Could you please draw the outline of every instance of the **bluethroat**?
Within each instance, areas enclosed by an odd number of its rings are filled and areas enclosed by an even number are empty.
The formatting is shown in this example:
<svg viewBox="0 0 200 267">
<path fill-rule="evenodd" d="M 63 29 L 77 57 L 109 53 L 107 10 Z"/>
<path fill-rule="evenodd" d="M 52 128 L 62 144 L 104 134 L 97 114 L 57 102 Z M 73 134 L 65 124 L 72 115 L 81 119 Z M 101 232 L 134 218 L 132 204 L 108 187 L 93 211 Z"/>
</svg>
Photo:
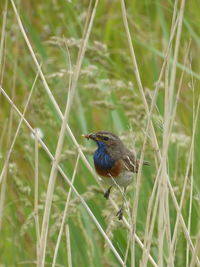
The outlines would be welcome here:
<svg viewBox="0 0 200 267">
<path fill-rule="evenodd" d="M 100 132 L 83 135 L 86 139 L 91 139 L 96 142 L 97 146 L 97 150 L 95 151 L 93 156 L 95 169 L 98 175 L 102 178 L 104 182 L 111 186 L 105 191 L 104 196 L 107 200 L 110 194 L 112 186 L 118 186 L 123 187 L 124 191 L 124 199 L 121 207 L 117 214 L 119 220 L 123 219 L 123 213 L 125 198 L 125 194 L 127 186 L 132 182 L 134 177 L 133 173 L 137 173 L 139 166 L 139 160 L 137 160 L 133 152 L 126 148 L 126 147 L 118 136 L 110 132 L 104 131 L 100 131 Z M 150 165 L 146 160 L 142 163 L 145 165 Z"/>
</svg>

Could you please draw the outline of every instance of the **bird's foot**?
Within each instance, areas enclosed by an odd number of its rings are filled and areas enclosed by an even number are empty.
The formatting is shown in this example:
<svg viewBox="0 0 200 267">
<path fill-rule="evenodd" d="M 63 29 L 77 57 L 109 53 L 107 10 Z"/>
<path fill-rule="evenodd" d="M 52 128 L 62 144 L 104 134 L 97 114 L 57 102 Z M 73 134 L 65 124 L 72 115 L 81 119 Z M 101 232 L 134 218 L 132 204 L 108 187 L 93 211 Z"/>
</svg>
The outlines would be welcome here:
<svg viewBox="0 0 200 267">
<path fill-rule="evenodd" d="M 116 215 L 120 221 L 121 220 L 123 219 L 123 208 L 122 206 L 118 212 L 117 213 Z"/>
<path fill-rule="evenodd" d="M 105 192 L 104 195 L 105 198 L 108 199 L 110 194 L 111 188 L 110 186 Z"/>
</svg>

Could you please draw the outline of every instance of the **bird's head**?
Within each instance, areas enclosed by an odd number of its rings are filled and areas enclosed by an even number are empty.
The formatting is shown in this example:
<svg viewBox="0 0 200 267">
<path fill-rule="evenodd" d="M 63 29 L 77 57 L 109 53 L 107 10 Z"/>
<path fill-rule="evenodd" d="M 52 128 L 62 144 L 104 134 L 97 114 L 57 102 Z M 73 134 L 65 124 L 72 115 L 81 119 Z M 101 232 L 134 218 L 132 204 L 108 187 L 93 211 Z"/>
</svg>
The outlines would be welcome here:
<svg viewBox="0 0 200 267">
<path fill-rule="evenodd" d="M 97 143 L 98 147 L 104 146 L 108 147 L 113 146 L 111 147 L 121 144 L 121 140 L 114 134 L 110 132 L 104 131 L 99 131 L 101 132 L 87 134 L 82 136 L 88 139 L 91 139 Z"/>
</svg>

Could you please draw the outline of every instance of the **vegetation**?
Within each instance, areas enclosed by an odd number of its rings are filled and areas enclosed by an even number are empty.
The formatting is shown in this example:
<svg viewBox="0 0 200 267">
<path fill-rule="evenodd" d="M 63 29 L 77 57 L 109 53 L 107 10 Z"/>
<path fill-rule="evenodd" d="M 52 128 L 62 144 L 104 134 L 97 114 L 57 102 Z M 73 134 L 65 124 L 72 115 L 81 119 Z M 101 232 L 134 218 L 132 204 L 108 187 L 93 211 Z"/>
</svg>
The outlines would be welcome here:
<svg viewBox="0 0 200 267">
<path fill-rule="evenodd" d="M 200 130 L 199 117 L 200 95 L 200 63 L 199 59 L 200 47 L 200 22 L 198 1 L 170 0 L 119 1 L 77 0 L 30 1 L 2 0 L 0 7 L 1 36 L 0 41 L 0 237 L 0 266 L 160 266 L 200 266 L 200 216 L 199 212 L 200 200 Z M 119 221 L 115 215 L 122 200 L 122 195 L 118 187 L 113 191 L 108 202 L 103 197 L 103 190 L 107 187 L 100 182 L 93 168 L 92 154 L 95 149 L 94 143 L 83 140 L 80 135 L 101 130 L 112 131 L 121 137 L 128 147 L 136 151 L 138 158 L 148 160 L 152 166 L 141 169 L 128 189 L 124 221 Z"/>
</svg>

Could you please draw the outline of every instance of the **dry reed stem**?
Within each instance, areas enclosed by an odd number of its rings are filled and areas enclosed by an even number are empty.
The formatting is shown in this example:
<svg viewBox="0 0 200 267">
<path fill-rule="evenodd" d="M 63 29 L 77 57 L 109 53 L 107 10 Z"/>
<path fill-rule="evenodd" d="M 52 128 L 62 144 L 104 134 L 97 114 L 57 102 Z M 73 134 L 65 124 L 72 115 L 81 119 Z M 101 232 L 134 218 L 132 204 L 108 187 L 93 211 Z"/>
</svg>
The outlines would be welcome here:
<svg viewBox="0 0 200 267">
<path fill-rule="evenodd" d="M 179 206 L 181 211 L 182 208 L 184 199 L 186 190 L 190 168 L 191 165 L 193 161 L 192 161 L 194 150 L 194 142 L 195 136 L 198 120 L 199 115 L 200 101 L 200 96 L 199 98 L 196 113 L 195 115 L 193 128 L 192 135 L 191 143 L 189 152 L 188 161 L 187 165 L 186 170 L 183 187 L 182 190 L 181 198 Z M 175 240 L 178 228 L 178 226 L 180 218 L 179 219 L 180 214 L 178 214 L 176 220 L 175 224 L 173 237 L 172 241 L 172 245 L 171 249 L 172 251 L 175 243 Z"/>
<path fill-rule="evenodd" d="M 24 110 L 20 119 L 20 121 L 18 125 L 13 139 L 9 149 L 8 148 L 8 152 L 6 156 L 5 162 L 4 162 L 0 177 L 0 185 L 2 181 L 0 205 L 0 211 L 1 209 L 0 216 L 0 227 L 1 229 L 1 225 L 3 214 L 2 208 L 1 208 L 3 204 L 3 200 L 5 192 L 5 181 L 3 181 L 2 183 L 3 178 L 6 174 L 7 170 L 7 168 L 9 161 L 11 155 L 17 138 L 22 124 L 23 120 L 24 117 L 31 99 L 33 91 L 35 87 L 36 82 L 38 78 L 39 73 L 38 72 L 33 83 L 30 93 L 26 102 Z M 11 105 L 11 110 L 13 107 L 11 103 Z"/>
<path fill-rule="evenodd" d="M 169 113 L 169 82 L 170 56 L 172 52 L 172 44 L 169 48 L 168 53 L 166 57 L 165 80 L 165 93 L 164 102 L 165 100 L 164 109 L 164 113 L 163 142 L 162 156 L 166 160 L 162 161 L 161 168 L 162 172 L 161 173 L 161 178 L 158 187 L 158 194 L 160 197 L 159 202 L 159 206 L 158 229 L 158 249 L 159 253 L 158 258 L 159 266 L 163 266 L 163 256 L 164 258 L 163 252 L 164 238 L 166 234 L 166 239 L 168 248 L 168 252 L 171 244 L 171 235 L 169 210 L 168 195 L 168 189 L 166 179 L 167 175 L 167 162 L 168 146 L 165 144 L 168 126 L 166 119 L 170 112 Z M 177 11 L 178 1 L 175 1 L 173 10 L 173 14 L 170 35 L 170 39 L 173 33 L 174 24 L 177 22 L 178 26 L 180 22 L 179 17 L 177 15 Z M 174 39 L 175 35 L 174 33 L 173 40 Z M 173 125 L 173 120 L 171 120 L 171 121 Z M 166 148 L 165 152 L 164 144 Z M 171 102 L 170 107 L 172 107 Z M 165 228 L 165 231 L 162 229 Z"/>
<path fill-rule="evenodd" d="M 4 54 L 4 49 L 6 30 L 7 13 L 8 4 L 8 0 L 6 0 L 4 9 L 3 14 L 2 27 L 1 34 L 0 51 L 0 84 L 2 84 L 3 78 L 3 72 L 4 66 L 3 62 Z"/>
<path fill-rule="evenodd" d="M 67 198 L 66 205 L 64 211 L 60 229 L 59 234 L 57 240 L 55 249 L 54 254 L 52 266 L 54 266 L 56 265 L 56 261 L 57 255 L 62 234 L 64 227 L 65 220 L 67 213 L 70 198 L 72 189 L 70 187 Z M 72 77 L 71 73 L 72 67 L 71 59 L 68 47 L 66 43 L 65 42 L 66 50 L 68 55 L 69 63 L 69 74 L 70 72 L 69 78 L 69 82 L 68 86 L 69 90 L 67 101 L 68 111 L 69 113 L 70 97 L 72 102 L 73 98 L 71 97 L 72 91 L 71 87 L 72 85 Z M 76 174 L 79 161 L 80 154 L 78 154 L 77 160 L 75 164 L 74 171 L 72 177 L 72 185 L 74 182 L 75 176 Z M 70 263 L 71 255 L 71 254 L 67 256 Z M 71 250 L 68 249 L 68 254 L 69 252 L 71 253 Z M 69 226 L 67 229 L 68 229 L 69 232 Z M 75 86 L 74 89 L 75 91 Z M 68 242 L 70 241 L 69 239 Z M 70 247 L 70 244 L 69 245 Z"/>
<path fill-rule="evenodd" d="M 35 131 L 35 165 L 34 169 L 35 175 L 34 195 L 34 216 L 35 220 L 36 234 L 36 250 L 37 262 L 37 266 L 39 267 L 38 260 L 40 248 L 39 246 L 40 236 L 40 227 L 39 223 L 38 206 L 38 197 L 39 179 L 39 161 L 38 140 L 38 134 L 36 128 Z"/>
<path fill-rule="evenodd" d="M 45 263 L 45 258 L 47 238 L 49 222 L 51 206 L 53 197 L 53 195 L 57 173 L 57 169 L 59 162 L 62 150 L 64 140 L 66 125 L 68 121 L 69 112 L 71 108 L 73 102 L 73 98 L 75 94 L 75 89 L 76 89 L 79 76 L 82 63 L 85 53 L 86 47 L 91 31 L 98 3 L 98 0 L 96 0 L 87 28 L 85 37 L 79 51 L 78 59 L 76 65 L 73 77 L 72 83 L 69 87 L 69 92 L 64 115 L 59 136 L 55 155 L 51 171 L 47 192 L 45 207 L 43 220 L 41 234 L 40 245 L 40 249 L 39 266 L 43 267 Z"/>
<path fill-rule="evenodd" d="M 18 125 L 13 139 L 7 154 L 6 157 L 2 170 L 0 177 L 0 184 L 6 172 L 7 166 L 9 162 L 10 157 L 13 151 L 21 126 L 23 122 L 23 119 L 27 110 L 29 104 L 38 78 L 39 73 L 37 73 L 31 89 L 29 95 L 25 104 L 24 110 L 21 117 Z M 35 174 L 35 200 L 34 202 L 35 204 L 35 216 L 36 224 L 37 242 L 40 240 L 38 240 L 39 234 L 38 235 L 39 227 L 39 223 L 37 211 L 37 207 L 36 200 L 38 197 L 37 189 L 36 188 L 39 185 L 36 185 L 37 184 L 37 178 L 38 174 Z M 11 103 L 11 107 L 13 110 L 13 106 Z M 37 251 L 38 249 L 38 244 L 37 246 Z"/>
<path fill-rule="evenodd" d="M 174 247 L 177 235 L 178 225 L 178 223 L 176 223 L 174 229 L 172 239 L 169 249 L 168 265 L 169 267 L 173 265 L 174 259 Z M 177 92 L 176 97 L 174 104 L 174 106 L 173 113 L 171 117 L 172 117 L 172 121 L 174 121 L 176 113 L 177 107 L 178 102 L 180 93 L 182 86 L 183 78 L 184 74 L 184 70 L 181 74 L 181 75 Z M 184 65 L 185 67 L 186 63 L 188 56 L 190 45 L 189 43 L 185 56 L 184 61 Z M 171 121 L 170 127 L 169 133 L 170 132 L 172 131 L 173 123 Z M 176 167 L 177 169 L 177 166 Z"/>
<path fill-rule="evenodd" d="M 194 181 L 193 177 L 194 171 L 194 141 L 193 144 L 191 160 L 191 170 L 190 181 L 190 191 L 189 206 L 188 227 L 188 231 L 190 234 L 191 226 L 191 220 L 192 212 L 193 194 L 193 187 Z M 193 100 L 192 120 L 192 128 L 194 133 L 194 137 L 195 137 L 196 129 L 194 129 L 195 125 L 195 94 L 194 96 L 195 87 L 193 77 L 194 76 L 190 75 L 191 77 L 191 88 L 192 92 Z M 189 247 L 187 243 L 186 258 L 186 266 L 189 266 Z M 190 70 L 192 70 L 191 67 L 191 62 L 190 65 Z M 197 115 L 198 113 L 198 105 L 197 107 Z"/>
<path fill-rule="evenodd" d="M 62 220 L 59 232 L 57 239 L 57 240 L 54 252 L 52 267 L 55 267 L 56 263 L 56 260 L 58 252 L 59 246 L 61 239 L 64 227 L 65 221 L 67 214 L 68 209 L 71 195 L 72 189 L 70 186 L 69 191 L 67 197 L 67 198 L 64 211 L 63 214 Z M 71 181 L 72 184 L 74 184 L 74 182 L 77 171 L 80 155 L 81 154 L 78 154 L 74 169 Z M 69 254 L 68 259 L 72 257 Z M 67 250 L 68 252 L 70 251 L 68 250 Z M 69 226 L 68 229 L 69 231 Z M 68 245 L 68 242 L 67 243 Z"/>
<path fill-rule="evenodd" d="M 192 255 L 194 252 L 194 246 L 191 240 L 190 234 L 189 233 L 185 224 L 185 222 L 181 213 L 181 211 L 175 196 L 171 183 L 168 183 L 168 185 L 171 195 L 173 201 L 176 209 L 177 211 L 177 215 L 179 218 L 181 226 L 182 226 L 183 232 L 190 248 Z M 198 255 L 195 259 L 197 266 L 200 266 L 200 262 L 198 257 Z"/>
<path fill-rule="evenodd" d="M 184 11 L 184 7 L 185 1 L 183 0 L 181 4 L 176 37 L 175 43 L 174 56 L 172 66 L 170 79 L 169 76 L 169 65 L 166 69 L 165 88 L 165 103 L 164 118 L 163 137 L 162 156 L 164 160 L 162 162 L 160 182 L 159 190 L 160 198 L 158 229 L 158 265 L 162 267 L 163 265 L 164 256 L 163 251 L 166 232 L 166 221 L 169 216 L 167 208 L 167 197 L 168 193 L 167 178 L 168 177 L 167 170 L 167 158 L 168 152 L 171 133 L 170 128 L 170 123 L 173 124 L 173 119 L 175 119 L 170 117 L 173 113 L 173 103 L 174 91 L 176 75 L 176 69 L 179 50 L 180 40 L 181 36 L 182 24 Z M 170 81 L 168 85 L 169 78 Z M 170 233 L 172 231 L 169 229 Z"/>
<path fill-rule="evenodd" d="M 145 134 L 142 151 L 146 150 L 144 148 L 147 141 L 147 134 L 149 130 L 150 122 L 153 112 L 153 110 L 156 105 L 156 101 L 159 89 L 159 86 L 164 72 L 164 68 L 167 62 L 167 60 L 169 53 L 172 41 L 174 37 L 175 32 L 177 25 L 177 20 L 176 19 L 174 27 L 172 27 L 172 33 L 170 36 L 170 38 L 163 64 L 160 72 L 159 78 L 156 84 L 156 86 L 152 100 L 149 114 L 148 115 L 147 125 L 146 127 Z M 137 182 L 139 183 L 136 185 L 136 192 L 135 194 L 136 196 L 134 200 L 133 212 L 132 214 L 136 213 L 135 214 L 135 219 L 133 220 L 134 230 L 135 232 L 136 230 L 136 226 L 135 228 L 136 222 L 137 210 L 136 206 L 138 205 L 138 198 L 139 192 L 137 194 L 137 191 L 139 191 L 139 184 L 141 182 Z M 152 210 L 153 205 L 149 205 L 150 209 L 148 207 L 147 219 L 145 235 L 144 240 L 147 240 L 147 234 L 148 236 L 148 241 L 150 241 L 148 228 L 149 227 L 151 208 Z M 145 256 L 147 255 L 143 253 L 143 257 L 145 257 L 145 259 L 142 260 L 143 264 L 142 262 L 141 266 L 145 266 L 144 263 L 148 258 L 148 257 Z M 144 158 L 144 153 L 142 153 L 140 158 L 140 162 L 143 162 Z M 154 195 L 156 191 L 154 189 L 152 192 L 152 202 L 150 203 L 153 203 Z M 141 175 L 141 170 L 142 164 L 139 168 L 138 175 L 140 175 L 139 178 Z M 153 226 L 151 221 L 152 234 L 153 232 Z M 135 241 L 133 237 L 133 247 Z M 157 185 L 157 181 L 155 184 L 155 189 Z M 155 210 L 157 210 L 156 206 L 154 205 Z M 150 244 L 152 242 L 149 242 L 149 243 Z M 135 203 L 136 201 L 136 205 Z"/>
<path fill-rule="evenodd" d="M 3 82 L 3 76 L 5 64 L 4 57 L 4 50 L 6 30 L 7 13 L 8 1 L 6 1 L 3 13 L 3 20 L 1 33 L 0 52 L 0 84 L 4 83 Z M 0 183 L 1 185 L 0 190 L 0 232 L 2 228 L 2 222 L 3 218 L 4 208 L 5 198 L 6 190 L 7 164 L 5 167 L 6 170 L 4 176 L 2 176 L 2 179 L 0 177 Z M 8 123 L 5 124 L 7 128 L 7 124 L 8 124 L 10 128 L 10 124 L 9 122 L 11 118 L 11 116 L 9 116 Z M 9 142 L 7 142 L 7 147 L 9 144 Z M 1 184 L 1 180 L 2 180 L 2 184 Z M 12 114 L 12 109 L 11 112 Z M 2 137 L 3 139 L 3 136 Z"/>
<path fill-rule="evenodd" d="M 146 225 L 145 229 L 144 242 L 144 246 L 149 254 L 150 251 L 151 243 L 152 243 L 153 233 L 153 232 L 156 219 L 158 206 L 159 200 L 159 196 L 156 192 L 158 186 L 159 178 L 160 178 L 161 166 L 157 172 L 157 177 L 156 177 L 154 185 L 151 196 L 150 196 L 147 214 Z M 140 264 L 141 267 L 146 266 L 148 261 L 148 258 L 146 257 L 146 253 L 143 252 L 142 257 Z"/>
<path fill-rule="evenodd" d="M 136 58 L 133 46 L 128 23 L 125 5 L 124 0 L 121 0 L 122 14 L 122 16 L 126 33 L 128 41 L 129 47 L 133 65 L 133 70 L 135 74 L 137 85 L 139 89 L 143 102 L 144 106 L 147 116 L 149 115 L 149 109 L 148 105 L 144 92 L 140 76 Z M 159 158 L 161 158 L 160 151 L 155 133 L 153 126 L 152 121 L 150 121 L 150 132 L 153 136 L 154 146 L 155 151 L 157 151 L 159 155 Z"/>
<path fill-rule="evenodd" d="M 145 231 L 144 242 L 144 246 L 146 247 L 147 246 L 148 251 L 150 250 L 150 246 L 152 241 L 152 237 L 155 220 L 156 213 L 157 209 L 157 205 L 153 205 L 153 202 L 156 191 L 156 189 L 158 182 L 160 169 L 157 170 L 157 175 L 149 202 L 147 216 Z M 171 48 L 172 42 L 173 41 L 177 25 L 178 20 L 177 19 L 175 20 L 176 9 L 176 5 L 175 4 L 173 16 L 172 23 L 170 38 L 167 49 L 165 55 L 164 61 L 162 65 L 158 81 L 157 80 L 154 96 L 151 104 L 150 113 L 151 116 L 153 109 L 155 105 L 160 83 L 163 75 L 164 74 L 164 70 L 167 63 Z M 142 258 L 140 266 L 146 266 L 148 258 L 146 256 L 143 251 L 143 253 Z M 154 207 L 153 216 L 150 225 L 150 222 L 152 207 Z M 158 204 L 157 200 L 159 199 L 157 197 L 156 199 L 156 203 Z M 149 232 L 149 226 L 151 230 Z"/>
<path fill-rule="evenodd" d="M 1 173 L 0 178 L 0 185 L 6 168 L 6 166 L 8 163 L 11 155 L 17 138 L 22 124 L 23 120 L 29 104 L 32 96 L 33 92 L 34 89 L 38 78 L 39 72 L 37 72 L 36 76 L 31 89 L 25 105 L 24 110 L 22 114 L 22 116 L 20 116 L 20 120 L 18 125 L 13 139 L 7 154 L 6 157 Z M 9 101 L 11 105 L 12 108 L 14 103 L 13 101 Z M 2 87 L 1 90 L 3 90 Z M 9 99 L 9 97 L 6 98 Z"/>
<path fill-rule="evenodd" d="M 6 194 L 7 179 L 8 169 L 8 162 L 5 162 L 4 165 L 5 171 L 3 175 L 2 176 L 1 190 L 0 195 L 0 231 L 2 227 L 2 222 L 4 213 L 4 209 Z M 10 145 L 12 136 L 13 126 L 13 110 L 11 106 L 8 122 L 8 127 L 6 135 L 7 136 L 6 145 L 6 150 L 8 150 L 8 148 Z M 16 80 L 17 76 L 16 73 L 17 65 L 18 53 L 16 53 L 15 58 L 13 69 L 12 85 L 11 90 L 11 99 L 14 100 L 15 96 Z M 4 50 L 5 29 L 6 25 L 7 13 L 7 3 L 6 1 L 5 6 L 3 19 L 2 38 L 1 49 L 0 53 L 3 54 Z M 2 77 L 1 82 L 3 82 L 4 65 L 3 64 L 2 71 Z M 2 66 L 1 61 L 2 61 L 0 58 L 0 63 Z M 16 48 L 17 46 L 17 40 L 16 42 Z M 0 74 L 1 72 L 1 66 L 0 68 Z M 0 57 L 3 58 L 3 55 Z M 1 179 L 0 177 L 0 181 L 1 183 Z"/>
<path fill-rule="evenodd" d="M 69 226 L 70 225 L 66 224 L 66 229 L 65 227 L 66 231 L 65 230 L 66 234 L 66 245 L 67 249 L 68 261 L 68 267 L 72 267 L 72 263 L 71 252 L 71 248 L 70 237 L 70 233 Z"/>
<path fill-rule="evenodd" d="M 195 116 L 194 121 L 192 135 L 191 143 L 189 153 L 187 165 L 186 170 L 183 187 L 182 190 L 180 203 L 179 206 L 181 211 L 183 204 L 183 203 L 185 196 L 186 188 L 188 180 L 189 173 L 191 164 L 193 164 L 193 159 L 192 161 L 194 150 L 194 142 L 197 125 L 198 121 L 199 111 L 200 99 L 199 99 Z M 177 214 L 177 216 L 175 224 L 173 237 L 171 247 L 170 249 L 172 252 L 175 244 L 175 242 L 178 229 L 179 219 L 180 214 Z M 198 263 L 199 265 L 199 262 Z"/>
<path fill-rule="evenodd" d="M 132 43 L 129 27 L 127 17 L 126 11 L 125 4 L 123 0 L 121 0 L 122 14 L 123 19 L 128 41 L 131 55 L 133 63 L 135 76 L 136 76 L 137 83 L 139 88 L 145 108 L 147 115 L 149 114 L 149 110 L 145 95 L 144 96 L 144 92 L 137 64 L 137 62 L 135 54 Z M 158 147 L 157 138 L 156 140 L 155 132 L 153 128 L 153 125 L 150 117 L 149 115 L 150 126 L 152 135 L 154 138 L 154 144 L 156 148 Z M 132 244 L 131 251 L 131 265 L 134 266 L 135 257 L 134 252 L 134 247 Z M 156 150 L 157 152 L 157 149 Z M 159 152 L 159 149 L 158 150 Z"/>
<path fill-rule="evenodd" d="M 133 70 L 135 74 L 138 87 L 140 92 L 143 99 L 144 104 L 147 115 L 149 114 L 149 110 L 145 95 L 144 96 L 144 92 L 137 64 L 137 62 L 135 54 L 132 43 L 128 22 L 124 0 L 121 0 L 122 16 L 126 33 L 130 50 L 132 60 L 133 64 Z M 135 264 L 134 242 L 134 239 L 132 239 L 131 250 L 131 266 L 134 266 Z M 152 130 L 153 125 L 152 124 L 151 118 L 149 115 L 149 121 L 150 125 L 149 125 Z M 158 143 L 156 143 L 156 146 L 155 145 L 156 151 L 159 151 Z M 131 234 L 132 232 L 133 227 L 135 227 L 133 224 L 131 227 Z M 154 133 L 156 132 L 151 131 L 151 133 L 153 132 L 154 136 L 156 134 Z M 155 137 L 156 142 L 157 142 L 157 139 Z"/>
<path fill-rule="evenodd" d="M 191 264 L 190 262 L 190 267 L 194 267 L 196 262 L 196 257 L 197 257 L 200 250 L 200 230 L 199 233 L 198 233 L 196 242 L 194 252 L 192 255 Z"/>
</svg>

